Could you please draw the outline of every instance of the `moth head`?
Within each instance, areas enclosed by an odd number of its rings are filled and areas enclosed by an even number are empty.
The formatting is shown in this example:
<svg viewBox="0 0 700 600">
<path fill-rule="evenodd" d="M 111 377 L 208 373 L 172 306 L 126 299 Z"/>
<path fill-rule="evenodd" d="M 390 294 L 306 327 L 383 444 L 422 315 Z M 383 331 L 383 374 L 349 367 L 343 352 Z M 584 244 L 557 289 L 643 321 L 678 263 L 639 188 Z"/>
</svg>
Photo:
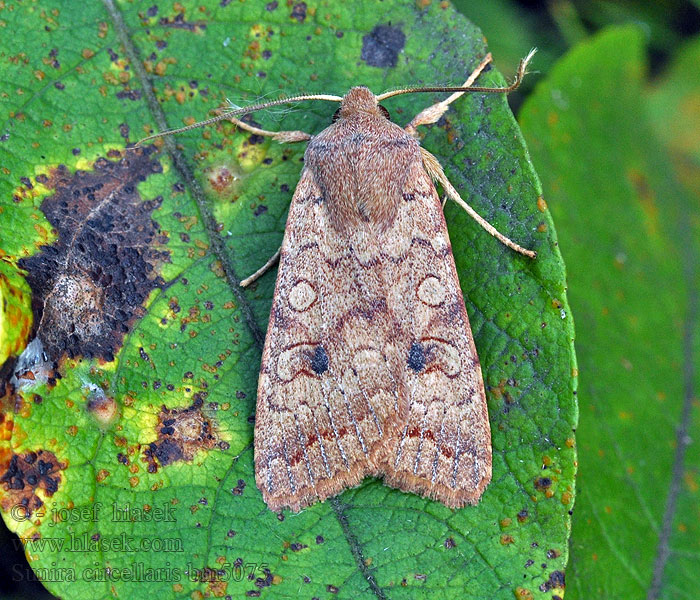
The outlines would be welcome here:
<svg viewBox="0 0 700 600">
<path fill-rule="evenodd" d="M 383 106 L 379 105 L 377 98 L 367 87 L 362 86 L 358 86 L 350 89 L 343 98 L 341 102 L 341 106 L 333 117 L 334 121 L 340 118 L 345 118 L 360 112 L 366 113 L 377 116 L 381 116 L 389 119 L 389 113 Z"/>
</svg>

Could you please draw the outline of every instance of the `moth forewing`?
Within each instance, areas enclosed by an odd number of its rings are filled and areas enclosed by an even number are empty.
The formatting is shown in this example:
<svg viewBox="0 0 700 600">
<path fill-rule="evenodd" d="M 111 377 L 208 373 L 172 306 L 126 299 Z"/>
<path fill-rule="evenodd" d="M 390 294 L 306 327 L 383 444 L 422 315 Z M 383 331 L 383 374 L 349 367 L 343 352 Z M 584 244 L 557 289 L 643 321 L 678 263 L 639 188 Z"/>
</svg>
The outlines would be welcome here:
<svg viewBox="0 0 700 600">
<path fill-rule="evenodd" d="M 370 474 L 383 475 L 387 484 L 439 500 L 454 508 L 477 501 L 491 477 L 490 432 L 481 372 L 458 280 L 439 196 L 425 169 L 419 143 L 380 112 L 375 97 L 365 88 L 354 88 L 344 97 L 338 120 L 311 140 L 305 154 L 305 166 L 288 215 L 259 382 L 255 438 L 256 479 L 269 508 L 299 508 L 334 495 Z"/>
</svg>

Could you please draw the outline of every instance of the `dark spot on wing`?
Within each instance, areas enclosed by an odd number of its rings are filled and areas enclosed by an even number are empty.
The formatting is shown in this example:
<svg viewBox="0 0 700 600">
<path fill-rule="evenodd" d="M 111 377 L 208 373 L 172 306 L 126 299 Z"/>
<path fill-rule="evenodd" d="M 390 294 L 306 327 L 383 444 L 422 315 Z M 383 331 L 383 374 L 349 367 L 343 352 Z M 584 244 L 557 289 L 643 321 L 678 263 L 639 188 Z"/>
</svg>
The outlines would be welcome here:
<svg viewBox="0 0 700 600">
<path fill-rule="evenodd" d="M 329 358 L 325 350 L 322 345 L 318 345 L 315 349 L 314 354 L 311 360 L 311 365 L 314 372 L 318 375 L 320 375 L 327 371 L 329 364 Z"/>
<path fill-rule="evenodd" d="M 418 372 L 425 368 L 426 360 L 425 350 L 422 344 L 414 341 L 409 351 L 407 365 L 416 372 Z"/>
</svg>

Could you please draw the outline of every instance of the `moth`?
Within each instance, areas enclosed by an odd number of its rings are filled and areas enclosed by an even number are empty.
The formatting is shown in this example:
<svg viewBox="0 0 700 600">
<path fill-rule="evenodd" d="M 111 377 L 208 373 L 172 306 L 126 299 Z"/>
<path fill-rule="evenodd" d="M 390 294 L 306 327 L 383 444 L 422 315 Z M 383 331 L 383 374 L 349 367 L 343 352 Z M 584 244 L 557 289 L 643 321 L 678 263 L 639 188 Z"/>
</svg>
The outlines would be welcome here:
<svg viewBox="0 0 700 600">
<path fill-rule="evenodd" d="M 286 507 L 296 511 L 359 484 L 367 476 L 381 476 L 387 485 L 437 500 L 452 508 L 477 503 L 491 479 L 491 438 L 483 378 L 458 278 L 436 182 L 492 235 L 514 250 L 533 259 L 535 255 L 499 233 L 464 202 L 444 174 L 440 164 L 416 139 L 416 127 L 437 122 L 453 101 L 466 92 L 508 92 L 519 86 L 533 51 L 520 64 L 514 83 L 499 89 L 472 85 L 492 57 L 488 54 L 462 87 L 406 88 L 375 96 L 367 87 L 352 87 L 344 97 L 322 95 L 300 96 L 227 111 L 207 121 L 147 138 L 180 131 L 227 118 L 248 131 L 285 143 L 308 141 L 300 179 L 293 196 L 280 252 L 241 285 L 249 285 L 279 259 L 279 267 L 259 377 L 254 439 L 256 484 L 273 512 Z M 254 127 L 235 118 L 242 113 L 300 100 L 327 100 L 341 103 L 330 126 L 314 136 L 298 131 L 271 132 Z M 452 96 L 418 114 L 404 129 L 392 122 L 381 100 L 410 92 L 453 92 Z"/>
</svg>

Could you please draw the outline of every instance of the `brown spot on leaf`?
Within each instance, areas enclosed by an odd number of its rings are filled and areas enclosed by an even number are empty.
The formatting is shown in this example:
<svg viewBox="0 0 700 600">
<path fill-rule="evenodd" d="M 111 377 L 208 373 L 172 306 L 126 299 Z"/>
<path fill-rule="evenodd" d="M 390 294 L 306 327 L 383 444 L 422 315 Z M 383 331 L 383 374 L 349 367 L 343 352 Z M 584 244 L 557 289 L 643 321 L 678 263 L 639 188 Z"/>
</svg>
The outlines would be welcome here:
<svg viewBox="0 0 700 600">
<path fill-rule="evenodd" d="M 534 597 L 531 591 L 527 588 L 517 587 L 514 592 L 514 597 L 515 595 L 516 600 L 533 600 Z"/>
<path fill-rule="evenodd" d="M 47 185 L 56 192 L 44 200 L 40 207 L 56 231 L 59 238 L 51 245 L 42 247 L 41 252 L 20 261 L 20 266 L 28 271 L 27 280 L 33 291 L 33 307 L 38 337 L 42 340 L 46 354 L 56 361 L 64 355 L 94 357 L 110 361 L 119 350 L 124 336 L 144 313 L 143 303 L 153 289 L 164 283 L 157 273 L 157 266 L 168 259 L 168 253 L 152 247 L 166 241 L 159 233 L 159 225 L 149 216 L 160 204 L 162 198 L 143 202 L 136 190 L 137 183 L 162 170 L 161 164 L 149 158 L 150 148 L 139 152 L 134 152 L 116 163 L 98 158 L 93 172 L 78 171 L 72 174 L 63 165 L 54 170 Z"/>
<path fill-rule="evenodd" d="M 204 576 L 207 583 L 208 596 L 216 598 L 223 598 L 227 594 L 228 579 L 225 570 L 207 567 L 204 569 L 208 572 Z"/>
<path fill-rule="evenodd" d="M 207 169 L 205 174 L 208 187 L 214 195 L 222 202 L 235 202 L 238 198 L 240 194 L 240 187 L 243 177 L 243 173 L 234 164 L 220 163 Z"/>
<path fill-rule="evenodd" d="M 212 188 L 218 192 L 221 192 L 227 189 L 232 182 L 236 179 L 233 174 L 225 165 L 221 165 L 212 169 L 207 173 L 207 177 Z"/>
<path fill-rule="evenodd" d="M 647 217 L 646 227 L 649 234 L 654 236 L 658 231 L 658 220 L 659 212 L 656 203 L 656 194 L 650 183 L 646 174 L 636 169 L 632 168 L 627 171 L 627 178 L 634 188 L 641 206 Z"/>
<path fill-rule="evenodd" d="M 8 511 L 15 506 L 21 506 L 25 512 L 18 516 L 29 517 L 34 511 L 43 506 L 43 502 L 37 494 L 37 490 L 41 489 L 44 495 L 50 497 L 58 490 L 61 482 L 60 471 L 64 469 L 66 465 L 59 463 L 53 452 L 41 450 L 17 454 L 13 453 L 0 478 L 0 482 L 5 490 L 1 503 L 3 510 Z"/>
<path fill-rule="evenodd" d="M 158 437 L 156 441 L 149 444 L 144 453 L 149 472 L 157 472 L 158 464 L 164 467 L 177 461 L 192 461 L 198 450 L 210 450 L 220 444 L 212 421 L 205 416 L 202 411 L 203 398 L 197 395 L 191 407 L 180 409 L 167 409 L 164 405 L 161 411 L 156 429 Z"/>
<path fill-rule="evenodd" d="M 118 415 L 118 405 L 114 398 L 107 396 L 101 388 L 96 386 L 91 391 L 86 404 L 87 410 L 98 422 L 101 426 L 106 427 L 112 424 Z"/>
</svg>

